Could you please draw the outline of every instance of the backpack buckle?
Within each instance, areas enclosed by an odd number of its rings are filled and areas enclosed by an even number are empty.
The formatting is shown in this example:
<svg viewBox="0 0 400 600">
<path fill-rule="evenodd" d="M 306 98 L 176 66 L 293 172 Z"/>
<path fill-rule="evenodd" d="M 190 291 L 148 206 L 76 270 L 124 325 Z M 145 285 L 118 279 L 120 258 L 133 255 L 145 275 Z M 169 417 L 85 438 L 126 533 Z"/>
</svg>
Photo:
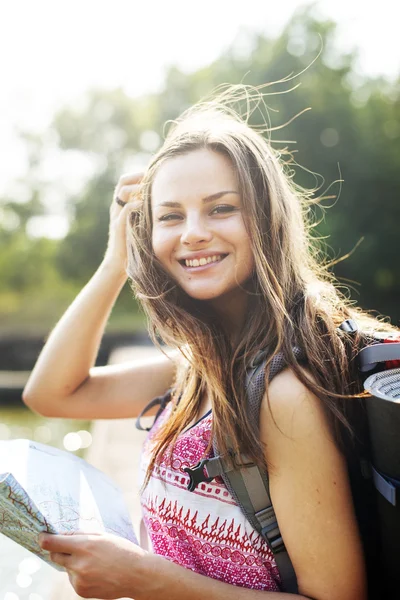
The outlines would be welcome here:
<svg viewBox="0 0 400 600">
<path fill-rule="evenodd" d="M 210 460 L 206 458 L 201 460 L 198 464 L 193 467 L 184 467 L 183 470 L 189 475 L 190 479 L 187 487 L 188 491 L 193 492 L 199 483 L 206 482 L 211 482 L 215 477 L 209 477 L 206 470 L 206 466 L 209 461 Z"/>
<path fill-rule="evenodd" d="M 349 334 L 355 334 L 358 330 L 358 326 L 355 320 L 351 319 L 348 319 L 343 322 L 339 326 L 337 329 Z"/>
</svg>

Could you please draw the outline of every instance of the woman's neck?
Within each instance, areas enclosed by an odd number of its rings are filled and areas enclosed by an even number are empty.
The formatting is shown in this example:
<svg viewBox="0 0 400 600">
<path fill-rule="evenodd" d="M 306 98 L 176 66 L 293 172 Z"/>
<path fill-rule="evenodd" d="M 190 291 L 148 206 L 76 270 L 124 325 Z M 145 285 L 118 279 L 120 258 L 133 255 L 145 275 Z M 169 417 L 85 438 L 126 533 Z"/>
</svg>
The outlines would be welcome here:
<svg viewBox="0 0 400 600">
<path fill-rule="evenodd" d="M 242 290 L 238 290 L 238 293 L 229 295 L 229 297 L 225 296 L 214 300 L 210 303 L 214 310 L 220 320 L 222 326 L 229 337 L 233 345 L 237 344 L 240 335 L 244 325 L 248 308 L 249 301 L 248 303 L 249 296 Z"/>
</svg>

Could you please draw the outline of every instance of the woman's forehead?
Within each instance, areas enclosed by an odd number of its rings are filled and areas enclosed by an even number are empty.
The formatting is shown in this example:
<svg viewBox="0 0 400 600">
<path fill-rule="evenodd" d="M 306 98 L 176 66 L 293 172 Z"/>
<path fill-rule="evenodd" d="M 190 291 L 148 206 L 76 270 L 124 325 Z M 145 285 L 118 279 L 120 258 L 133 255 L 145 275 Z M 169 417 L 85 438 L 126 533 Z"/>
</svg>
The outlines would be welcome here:
<svg viewBox="0 0 400 600">
<path fill-rule="evenodd" d="M 210 195 L 223 189 L 238 191 L 237 178 L 232 164 L 228 158 L 222 154 L 208 149 L 200 149 L 169 158 L 160 166 L 155 175 L 152 187 L 152 205 L 157 204 L 160 198 L 164 199 L 171 195 L 171 200 L 179 200 L 176 196 L 184 198 L 196 192 L 204 196 Z"/>
</svg>

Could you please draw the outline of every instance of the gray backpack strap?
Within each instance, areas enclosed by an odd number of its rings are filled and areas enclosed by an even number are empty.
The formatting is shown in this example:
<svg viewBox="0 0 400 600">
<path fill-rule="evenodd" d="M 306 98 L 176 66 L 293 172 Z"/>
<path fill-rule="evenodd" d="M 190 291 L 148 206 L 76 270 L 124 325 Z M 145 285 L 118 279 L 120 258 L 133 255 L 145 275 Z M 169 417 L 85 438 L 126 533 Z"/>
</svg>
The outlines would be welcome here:
<svg viewBox="0 0 400 600">
<path fill-rule="evenodd" d="M 366 372 L 375 368 L 379 362 L 383 362 L 395 360 L 400 360 L 400 343 L 394 343 L 376 343 L 369 346 L 365 347 L 359 352 L 358 357 L 361 372 Z"/>
<path fill-rule="evenodd" d="M 262 536 L 273 553 L 280 574 L 282 585 L 282 591 L 295 594 L 298 590 L 296 576 L 281 535 L 269 493 L 268 475 L 266 471 L 261 470 L 243 454 L 240 458 L 240 463 L 234 462 L 234 456 L 223 459 L 219 454 L 215 439 L 213 445 L 215 458 L 208 461 L 202 468 L 210 478 L 219 475 L 223 478 L 225 485 L 236 501 L 249 522 Z M 259 435 L 259 423 L 261 402 L 265 392 L 265 368 L 267 352 L 259 352 L 251 364 L 247 374 L 246 386 L 249 418 L 254 427 L 255 435 Z M 281 352 L 274 356 L 270 365 L 269 382 L 277 374 L 285 368 L 286 362 Z M 295 348 L 294 353 L 300 359 L 302 355 L 300 348 Z"/>
</svg>

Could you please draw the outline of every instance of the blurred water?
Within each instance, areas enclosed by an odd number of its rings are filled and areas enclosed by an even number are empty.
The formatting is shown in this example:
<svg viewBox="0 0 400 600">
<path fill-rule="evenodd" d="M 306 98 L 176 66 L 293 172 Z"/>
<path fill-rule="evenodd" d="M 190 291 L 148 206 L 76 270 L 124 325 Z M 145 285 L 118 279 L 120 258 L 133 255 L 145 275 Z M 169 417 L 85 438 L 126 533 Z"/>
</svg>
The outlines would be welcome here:
<svg viewBox="0 0 400 600">
<path fill-rule="evenodd" d="M 34 555 L 3 535 L 0 535 L 0 600 L 50 600 L 51 594 L 56 583 L 56 579 L 59 575 L 56 570 Z"/>
<path fill-rule="evenodd" d="M 67 576 L 59 572 L 34 555 L 0 533 L 0 600 L 50 600 L 52 591 L 59 580 Z M 77 420 L 51 419 L 39 416 L 24 408 L 7 408 L 0 407 L 0 439 L 8 439 L 27 438 L 68 450 L 73 451 L 80 456 L 84 456 L 85 448 L 91 443 L 91 436 L 87 433 L 90 429 L 90 422 Z"/>
</svg>

